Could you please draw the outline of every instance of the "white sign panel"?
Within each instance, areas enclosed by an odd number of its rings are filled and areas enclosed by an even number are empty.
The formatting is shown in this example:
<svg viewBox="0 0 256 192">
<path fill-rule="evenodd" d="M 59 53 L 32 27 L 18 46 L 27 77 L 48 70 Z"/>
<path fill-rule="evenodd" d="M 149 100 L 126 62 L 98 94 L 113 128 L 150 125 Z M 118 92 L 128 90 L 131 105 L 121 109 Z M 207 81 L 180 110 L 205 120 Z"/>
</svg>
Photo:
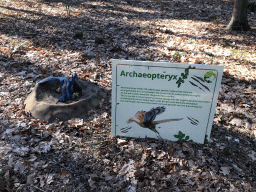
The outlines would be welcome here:
<svg viewBox="0 0 256 192">
<path fill-rule="evenodd" d="M 209 139 L 217 100 L 221 82 L 223 70 L 224 66 L 190 64 L 163 62 L 135 61 L 121 60 L 112 60 L 112 136 L 122 136 L 142 138 L 149 137 L 153 138 L 166 139 L 173 141 L 192 141 L 200 143 L 204 143 L 205 139 Z"/>
</svg>

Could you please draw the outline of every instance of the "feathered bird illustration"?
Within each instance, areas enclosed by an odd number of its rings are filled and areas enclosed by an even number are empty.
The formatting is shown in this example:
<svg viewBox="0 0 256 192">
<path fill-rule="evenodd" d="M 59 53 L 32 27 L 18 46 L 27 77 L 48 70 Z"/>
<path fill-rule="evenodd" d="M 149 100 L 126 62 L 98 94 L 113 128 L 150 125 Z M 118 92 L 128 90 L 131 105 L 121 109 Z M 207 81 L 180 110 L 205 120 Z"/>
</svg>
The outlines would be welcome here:
<svg viewBox="0 0 256 192">
<path fill-rule="evenodd" d="M 157 117 L 156 116 L 164 112 L 166 108 L 163 106 L 161 107 L 152 108 L 150 111 L 147 112 L 142 110 L 143 111 L 139 111 L 135 114 L 135 118 L 136 118 L 140 121 L 137 121 L 132 118 L 130 118 L 127 122 L 127 124 L 134 122 L 141 126 L 143 128 L 147 128 L 153 131 L 157 134 L 157 137 L 160 137 L 161 140 L 161 137 L 159 133 L 156 129 L 156 125 L 162 123 L 172 121 L 178 121 L 183 119 L 184 118 L 168 119 L 156 121 L 153 120 Z"/>
</svg>

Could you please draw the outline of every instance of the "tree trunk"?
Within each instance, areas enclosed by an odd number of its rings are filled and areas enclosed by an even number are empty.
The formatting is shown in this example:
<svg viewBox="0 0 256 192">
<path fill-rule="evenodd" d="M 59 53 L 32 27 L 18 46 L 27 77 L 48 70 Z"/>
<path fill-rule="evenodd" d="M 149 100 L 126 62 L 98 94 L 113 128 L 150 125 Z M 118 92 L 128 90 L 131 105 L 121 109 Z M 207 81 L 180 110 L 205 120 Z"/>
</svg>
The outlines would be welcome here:
<svg viewBox="0 0 256 192">
<path fill-rule="evenodd" d="M 236 30 L 242 30 L 246 31 L 250 30 L 250 27 L 248 23 L 247 16 L 247 10 L 248 0 L 234 0 L 234 7 L 232 17 L 230 22 L 228 26 L 227 25 L 227 29 Z"/>
</svg>

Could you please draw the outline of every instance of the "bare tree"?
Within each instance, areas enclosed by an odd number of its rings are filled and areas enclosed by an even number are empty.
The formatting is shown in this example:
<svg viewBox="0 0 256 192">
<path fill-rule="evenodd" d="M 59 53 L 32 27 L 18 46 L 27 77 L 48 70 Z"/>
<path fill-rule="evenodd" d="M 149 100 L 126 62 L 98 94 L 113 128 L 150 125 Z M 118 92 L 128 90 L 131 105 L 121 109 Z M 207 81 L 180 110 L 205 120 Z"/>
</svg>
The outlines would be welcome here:
<svg viewBox="0 0 256 192">
<path fill-rule="evenodd" d="M 250 27 L 248 23 L 247 16 L 248 0 L 234 0 L 234 5 L 232 17 L 230 22 L 228 26 L 227 25 L 227 29 L 236 30 L 242 30 L 246 31 L 250 30 Z"/>
</svg>

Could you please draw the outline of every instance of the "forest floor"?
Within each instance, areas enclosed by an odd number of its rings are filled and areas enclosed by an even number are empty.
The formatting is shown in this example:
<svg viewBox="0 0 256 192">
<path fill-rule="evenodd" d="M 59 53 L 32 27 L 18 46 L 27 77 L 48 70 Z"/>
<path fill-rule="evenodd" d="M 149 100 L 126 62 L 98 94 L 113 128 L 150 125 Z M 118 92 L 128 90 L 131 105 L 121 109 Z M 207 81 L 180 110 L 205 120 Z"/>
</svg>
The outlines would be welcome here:
<svg viewBox="0 0 256 192">
<path fill-rule="evenodd" d="M 130 191 L 210 191 L 256 191 L 256 112 L 255 108 L 256 96 L 256 15 L 248 12 L 248 20 L 253 30 L 236 32 L 228 31 L 224 28 L 232 17 L 233 1 L 214 1 L 176 0 L 170 1 L 158 0 L 96 0 L 72 0 L 1 0 L 0 5 L 0 153 L 0 191 Z M 173 142 L 154 139 L 116 138 L 111 136 L 111 92 L 112 72 L 110 59 L 148 60 L 153 61 L 165 60 L 173 62 L 220 65 L 225 67 L 211 135 L 208 146 L 191 142 Z M 25 110 L 24 101 L 38 80 L 51 76 L 70 76 L 75 73 L 81 78 L 92 82 L 100 86 L 107 96 L 101 109 L 90 112 L 88 119 L 78 126 L 74 121 L 61 122 L 57 120 L 52 123 L 43 122 L 30 116 Z"/>
</svg>

